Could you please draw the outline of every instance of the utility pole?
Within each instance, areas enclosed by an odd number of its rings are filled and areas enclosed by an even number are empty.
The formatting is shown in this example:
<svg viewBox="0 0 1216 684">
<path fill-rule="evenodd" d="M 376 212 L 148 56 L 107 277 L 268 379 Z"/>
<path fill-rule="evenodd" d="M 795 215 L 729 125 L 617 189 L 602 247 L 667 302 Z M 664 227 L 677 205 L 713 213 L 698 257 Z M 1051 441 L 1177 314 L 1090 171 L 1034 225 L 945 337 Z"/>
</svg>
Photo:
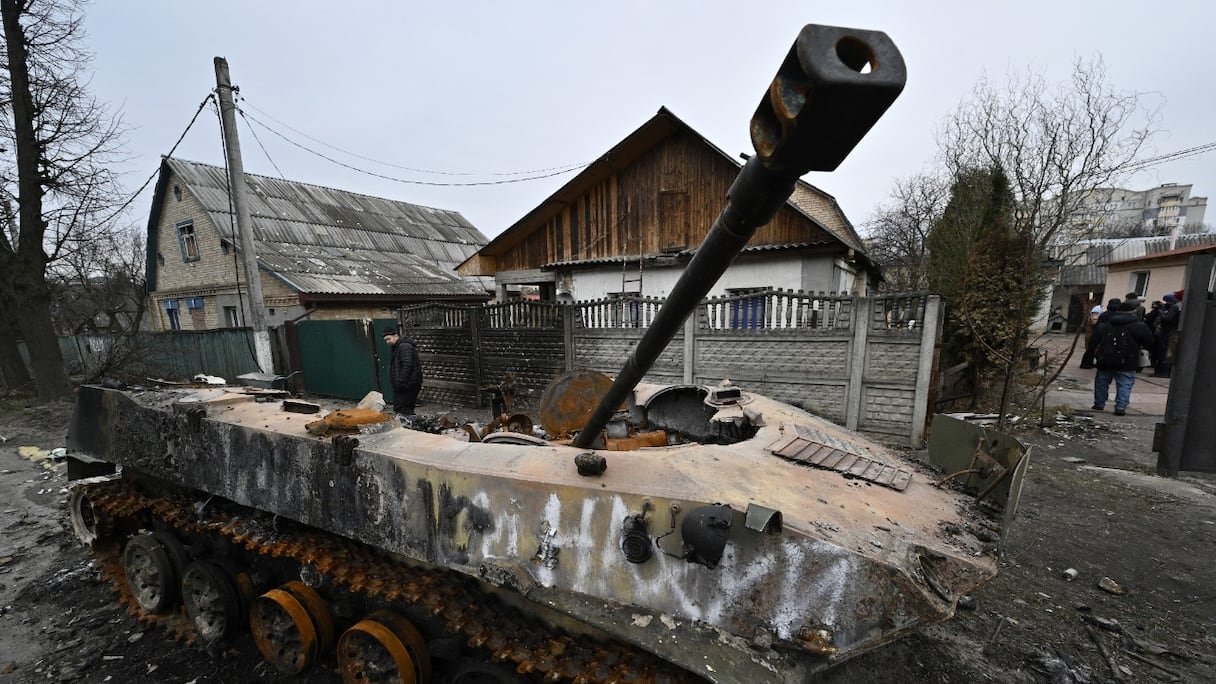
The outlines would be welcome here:
<svg viewBox="0 0 1216 684">
<path fill-rule="evenodd" d="M 228 63 L 225 58 L 216 56 L 214 60 L 224 139 L 232 197 L 249 297 L 249 323 L 253 330 L 255 359 L 261 372 L 270 374 L 274 371 L 268 330 L 264 312 L 264 301 L 254 245 L 251 215 L 247 200 L 245 177 L 239 143 Z"/>
</svg>

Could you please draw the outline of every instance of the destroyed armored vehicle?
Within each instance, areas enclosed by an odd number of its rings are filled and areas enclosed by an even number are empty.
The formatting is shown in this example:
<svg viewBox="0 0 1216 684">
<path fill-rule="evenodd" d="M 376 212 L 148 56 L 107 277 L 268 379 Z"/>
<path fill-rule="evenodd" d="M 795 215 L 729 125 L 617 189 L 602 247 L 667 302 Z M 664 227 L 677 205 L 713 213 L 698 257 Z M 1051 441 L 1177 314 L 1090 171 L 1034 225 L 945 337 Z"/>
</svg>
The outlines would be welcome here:
<svg viewBox="0 0 1216 684">
<path fill-rule="evenodd" d="M 994 549 L 969 531 L 984 526 L 971 499 L 944 487 L 897 455 L 828 421 L 738 387 L 638 385 L 650 364 L 756 228 L 769 220 L 805 171 L 833 169 L 899 94 L 905 75 L 899 52 L 882 33 L 810 25 L 803 30 L 751 124 L 756 151 L 731 189 L 727 207 L 616 380 L 578 370 L 555 380 L 542 403 L 540 425 L 552 440 L 521 432 L 434 434 L 408 429 L 387 415 L 361 427 L 298 412 L 282 391 L 249 388 L 81 389 L 70 432 L 73 526 L 134 612 L 193 641 L 218 642 L 251 636 L 265 657 L 285 673 L 330 667 L 347 682 L 793 682 L 953 613 L 957 600 L 996 574 Z"/>
</svg>

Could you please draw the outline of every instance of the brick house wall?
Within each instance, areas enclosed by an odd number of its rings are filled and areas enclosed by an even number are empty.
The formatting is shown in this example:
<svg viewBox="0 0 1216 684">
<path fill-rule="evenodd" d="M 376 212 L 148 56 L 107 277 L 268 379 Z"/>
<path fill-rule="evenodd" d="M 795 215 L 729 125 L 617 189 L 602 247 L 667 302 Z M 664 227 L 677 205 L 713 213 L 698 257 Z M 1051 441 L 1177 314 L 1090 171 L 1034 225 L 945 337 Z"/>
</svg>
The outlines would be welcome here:
<svg viewBox="0 0 1216 684">
<path fill-rule="evenodd" d="M 247 317 L 241 313 L 247 303 L 240 300 L 248 297 L 244 264 L 231 245 L 224 241 L 201 203 L 188 187 L 171 172 L 156 229 L 158 250 L 155 260 L 157 290 L 149 294 L 149 310 L 154 330 L 172 330 L 169 311 L 175 306 L 180 330 L 198 330 L 231 327 L 230 316 L 236 311 L 238 324 L 244 325 Z M 304 313 L 299 294 L 274 275 L 264 272 L 261 279 L 268 326 L 277 326 Z M 183 233 L 192 235 L 193 248 L 187 245 L 188 238 Z M 238 274 L 241 285 L 240 298 L 237 291 Z"/>
</svg>

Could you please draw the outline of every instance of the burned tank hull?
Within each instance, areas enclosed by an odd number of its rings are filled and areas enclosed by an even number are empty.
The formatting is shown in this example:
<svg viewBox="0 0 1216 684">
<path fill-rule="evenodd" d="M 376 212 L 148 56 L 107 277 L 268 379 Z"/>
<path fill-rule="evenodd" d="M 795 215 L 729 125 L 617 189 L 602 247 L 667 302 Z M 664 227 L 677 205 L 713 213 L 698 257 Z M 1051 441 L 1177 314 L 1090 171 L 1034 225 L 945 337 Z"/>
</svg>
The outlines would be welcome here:
<svg viewBox="0 0 1216 684">
<path fill-rule="evenodd" d="M 298 672 L 333 653 L 346 681 L 470 681 L 679 682 L 794 682 L 952 613 L 958 598 L 996 574 L 995 552 L 983 539 L 994 539 L 969 498 L 941 487 L 892 452 L 808 413 L 734 387 L 651 387 L 637 384 L 681 324 L 754 233 L 782 207 L 803 173 L 834 169 L 899 94 L 906 78 L 900 53 L 882 33 L 811 25 L 803 29 L 750 123 L 755 151 L 730 189 L 726 207 L 615 379 L 591 382 L 603 398 L 568 414 L 571 440 L 465 430 L 454 436 L 418 432 L 356 410 L 314 423 L 276 395 L 248 389 L 81 390 L 68 441 L 75 456 L 95 459 L 89 475 L 120 465 L 122 473 L 79 484 L 72 498 L 73 528 L 92 545 L 126 601 L 144 618 L 173 621 L 181 598 L 191 634 L 213 642 L 233 637 L 247 619 L 260 651 L 283 671 Z M 531 424 L 506 415 L 503 425 Z"/>
<path fill-rule="evenodd" d="M 816 671 L 952 614 L 957 599 L 996 574 L 995 556 L 984 542 L 963 532 L 980 524 L 970 499 L 933 486 L 926 476 L 888 450 L 800 410 L 752 394 L 728 408 L 730 423 L 751 436 L 731 444 L 687 444 L 601 453 L 608 467 L 598 476 L 580 475 L 575 459 L 587 451 L 568 445 L 472 443 L 389 424 L 372 434 L 318 438 L 304 430 L 307 419 L 250 390 L 164 390 L 133 392 L 82 387 L 69 439 L 70 449 L 122 467 L 123 477 L 142 483 L 164 482 L 358 542 L 401 561 L 463 574 L 507 596 L 524 612 L 532 604 L 634 646 L 712 682 L 801 681 Z M 629 398 L 635 413 L 648 428 L 664 422 L 673 433 L 704 421 L 711 431 L 719 410 L 702 411 L 706 389 L 641 387 Z"/>
</svg>

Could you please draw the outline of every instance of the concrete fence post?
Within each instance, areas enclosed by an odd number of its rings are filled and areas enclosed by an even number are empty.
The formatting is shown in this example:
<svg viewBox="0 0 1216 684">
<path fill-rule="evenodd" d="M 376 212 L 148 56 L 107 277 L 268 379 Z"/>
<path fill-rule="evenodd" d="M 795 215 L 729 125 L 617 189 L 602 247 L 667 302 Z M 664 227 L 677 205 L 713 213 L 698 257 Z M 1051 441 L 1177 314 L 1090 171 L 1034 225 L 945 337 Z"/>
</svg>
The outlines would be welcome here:
<svg viewBox="0 0 1216 684">
<path fill-rule="evenodd" d="M 943 323 L 941 297 L 937 295 L 929 295 L 926 299 L 921 331 L 920 349 L 917 370 L 909 446 L 917 450 L 924 445 L 927 418 L 931 409 L 929 405 L 932 394 L 933 368 L 937 343 L 941 336 Z"/>
<path fill-rule="evenodd" d="M 692 385 L 695 381 L 696 353 L 696 335 L 702 313 L 702 307 L 698 307 L 685 321 L 684 325 L 683 356 L 683 383 Z"/>
<path fill-rule="evenodd" d="M 848 355 L 848 382 L 845 395 L 846 404 L 845 409 L 846 427 L 851 430 L 857 430 L 860 424 L 863 402 L 863 386 L 867 352 L 867 339 L 872 316 L 871 312 L 872 300 L 868 298 L 854 297 L 852 301 L 852 314 L 850 322 L 853 327 L 853 333 Z"/>
</svg>

